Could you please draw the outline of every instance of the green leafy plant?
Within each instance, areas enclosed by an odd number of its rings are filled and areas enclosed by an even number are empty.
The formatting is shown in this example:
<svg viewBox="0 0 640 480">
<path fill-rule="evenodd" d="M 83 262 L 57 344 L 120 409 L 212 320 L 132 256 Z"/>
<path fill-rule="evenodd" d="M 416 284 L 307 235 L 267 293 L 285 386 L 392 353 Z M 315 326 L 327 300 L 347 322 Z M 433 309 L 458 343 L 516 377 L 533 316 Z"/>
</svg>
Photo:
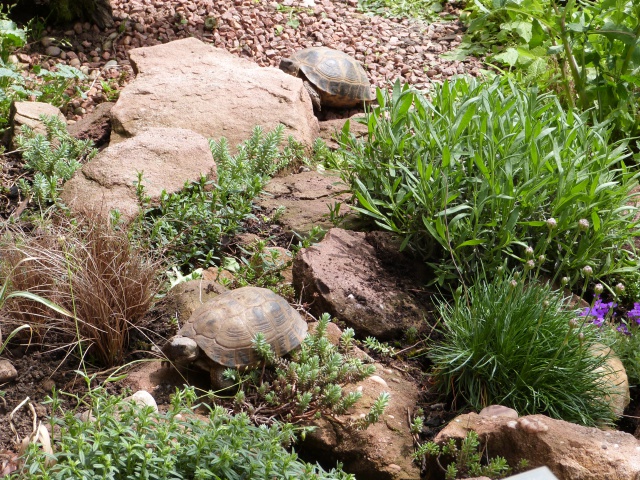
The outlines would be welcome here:
<svg viewBox="0 0 640 480">
<path fill-rule="evenodd" d="M 504 275 L 490 282 L 483 277 L 455 298 L 453 305 L 441 303 L 438 310 L 442 319 L 442 340 L 430 348 L 428 355 L 433 362 L 433 377 L 440 392 L 464 399 L 475 409 L 479 410 L 488 405 L 499 404 L 512 407 L 522 415 L 540 413 L 564 420 L 587 425 L 605 424 L 614 422 L 614 415 L 606 399 L 612 395 L 611 387 L 607 385 L 602 372 L 607 370 L 606 357 L 591 354 L 590 349 L 598 339 L 597 327 L 585 318 L 576 317 L 575 313 L 566 309 L 561 295 L 549 287 L 525 276 L 519 279 Z"/>
<path fill-rule="evenodd" d="M 70 396 L 78 405 L 74 410 L 63 409 L 59 394 L 55 392 L 49 400 L 53 412 L 51 422 L 54 433 L 54 450 L 53 459 L 32 442 L 22 458 L 24 464 L 20 470 L 7 478 L 38 480 L 78 480 L 86 478 L 112 478 L 136 480 L 142 478 L 199 479 L 226 478 L 253 478 L 354 479 L 339 468 L 326 472 L 320 467 L 299 460 L 296 453 L 288 450 L 302 430 L 286 424 L 255 427 L 245 414 L 230 416 L 222 406 L 194 405 L 196 395 L 192 388 L 177 392 L 173 395 L 169 409 L 164 413 L 155 412 L 152 407 L 139 405 L 120 396 L 109 396 L 104 387 L 98 387 L 81 396 Z M 207 419 L 195 414 L 196 407 L 208 409 Z M 79 413 L 87 409 L 91 415 L 89 421 Z"/>
<path fill-rule="evenodd" d="M 225 137 L 218 142 L 210 141 L 211 150 L 217 166 L 218 182 L 203 177 L 197 182 L 187 183 L 181 192 L 170 194 L 163 192 L 157 205 L 152 205 L 145 195 L 142 182 L 143 172 L 139 176 L 137 191 L 142 213 L 132 224 L 132 232 L 135 238 L 151 247 L 165 252 L 170 262 L 185 272 L 214 265 L 219 259 L 222 236 L 236 234 L 244 221 L 252 217 L 252 202 L 272 176 L 301 155 L 300 145 L 290 138 L 283 150 L 279 149 L 283 139 L 284 126 L 280 125 L 271 132 L 265 134 L 259 126 L 255 128 L 251 137 L 239 147 L 237 154 L 231 155 Z"/>
<path fill-rule="evenodd" d="M 386 343 L 381 342 L 374 337 L 369 336 L 363 342 L 366 347 L 375 352 L 384 356 L 388 356 L 390 357 L 395 356 L 396 352 L 394 348 Z"/>
<path fill-rule="evenodd" d="M 456 279 L 470 281 L 481 268 L 493 273 L 504 265 L 521 265 L 530 244 L 532 257 L 544 273 L 555 279 L 567 276 L 571 285 L 583 280 L 585 266 L 595 278 L 631 271 L 638 267 L 632 242 L 637 227 L 631 193 L 639 175 L 629 170 L 623 161 L 630 155 L 625 142 L 610 145 L 610 125 L 600 123 L 590 126 L 586 116 L 564 110 L 555 96 L 521 88 L 512 79 L 498 78 L 485 84 L 471 79 L 460 78 L 435 87 L 429 99 L 396 83 L 391 95 L 378 91 L 378 105 L 367 114 L 368 136 L 366 140 L 357 140 L 344 129 L 341 141 L 345 161 L 341 170 L 342 178 L 351 188 L 359 204 L 355 209 L 374 220 L 379 227 L 396 233 L 403 238 L 402 248 L 408 246 L 422 256 L 435 272 L 435 280 L 441 285 Z"/>
<path fill-rule="evenodd" d="M 268 288 L 285 297 L 292 297 L 294 293 L 290 284 L 284 284 L 283 271 L 291 266 L 293 261 L 291 255 L 283 254 L 280 249 L 267 247 L 267 240 L 259 239 L 245 247 L 239 247 L 241 255 L 237 258 L 229 257 L 223 258 L 220 268 L 230 271 L 234 276 L 234 280 L 222 283 L 229 287 L 236 288 L 250 285 L 259 287 Z"/>
<path fill-rule="evenodd" d="M 6 63 L 10 54 L 15 50 L 25 45 L 26 41 L 26 30 L 17 26 L 17 24 L 8 18 L 8 14 L 0 9 L 0 58 L 4 64 Z"/>
<path fill-rule="evenodd" d="M 538 82 L 561 93 L 567 105 L 594 110 L 597 121 L 614 120 L 620 135 L 637 135 L 639 123 L 637 104 L 640 97 L 640 5 L 632 0 L 599 0 L 590 2 L 543 0 L 499 0 L 492 2 L 474 0 L 471 6 L 473 20 L 469 24 L 467 44 L 478 42 L 492 46 L 490 61 L 527 71 L 522 78 L 528 82 Z"/>
<path fill-rule="evenodd" d="M 241 382 L 241 388 L 235 398 L 236 407 L 240 410 L 245 411 L 256 421 L 261 423 L 275 417 L 290 423 L 304 423 L 314 418 L 343 414 L 356 404 L 362 395 L 359 391 L 344 392 L 343 387 L 350 383 L 354 383 L 370 376 L 375 372 L 375 365 L 367 364 L 352 354 L 354 330 L 345 328 L 338 345 L 332 344 L 326 333 L 330 318 L 328 314 L 322 314 L 314 331 L 307 335 L 300 348 L 292 353 L 290 361 L 277 357 L 262 334 L 257 334 L 254 343 L 256 350 L 267 362 L 274 365 L 273 371 L 265 370 L 255 370 L 242 375 L 235 370 L 227 370 L 226 375 Z M 379 419 L 389 401 L 389 394 L 383 393 L 377 399 L 367 415 L 353 424 L 358 428 L 365 428 Z"/>
<path fill-rule="evenodd" d="M 439 13 L 443 10 L 443 6 L 442 2 L 435 0 L 358 0 L 358 10 L 367 13 L 393 18 L 416 18 L 424 20 L 432 21 L 440 19 Z"/>
<path fill-rule="evenodd" d="M 72 137 L 67 131 L 65 122 L 57 117 L 42 116 L 42 120 L 46 129 L 46 134 L 37 133 L 26 125 L 21 127 L 21 133 L 16 138 L 16 142 L 24 160 L 25 169 L 33 173 L 33 180 L 22 178 L 18 184 L 23 195 L 33 197 L 41 206 L 56 202 L 63 184 L 86 162 L 97 154 L 97 150 L 93 148 L 91 140 L 78 140 Z"/>
<path fill-rule="evenodd" d="M 421 445 L 414 454 L 414 458 L 421 458 L 425 456 L 434 457 L 438 466 L 445 474 L 445 479 L 450 480 L 484 476 L 494 479 L 504 478 L 513 472 L 504 458 L 499 456 L 486 459 L 484 449 L 481 450 L 481 445 L 477 433 L 471 430 L 461 442 L 459 448 L 454 438 L 440 446 L 434 442 L 428 442 Z M 527 467 L 527 460 L 522 460 L 514 470 L 519 472 Z"/>
<path fill-rule="evenodd" d="M 43 226 L 37 234 L 18 231 L 12 233 L 2 246 L 1 252 L 5 271 L 13 292 L 31 292 L 27 295 L 17 295 L 2 311 L 6 318 L 3 323 L 10 326 L 30 325 L 35 338 L 50 347 L 62 344 L 72 348 L 77 345 L 83 360 L 93 360 L 100 365 L 109 367 L 119 364 L 124 358 L 128 344 L 130 330 L 138 325 L 149 307 L 158 289 L 159 261 L 144 250 L 132 245 L 125 231 L 114 230 L 100 219 L 89 216 L 74 223 L 61 216 L 49 225 Z M 47 299 L 47 303 L 37 299 L 35 295 Z"/>
<path fill-rule="evenodd" d="M 16 101 L 25 101 L 34 98 L 38 101 L 52 104 L 63 109 L 74 96 L 81 96 L 84 94 L 79 89 L 86 77 L 80 70 L 66 65 L 60 64 L 51 70 L 44 69 L 37 65 L 33 67 L 31 75 L 26 74 L 15 65 L 7 63 L 0 63 L 0 128 L 7 128 L 11 102 Z"/>
</svg>

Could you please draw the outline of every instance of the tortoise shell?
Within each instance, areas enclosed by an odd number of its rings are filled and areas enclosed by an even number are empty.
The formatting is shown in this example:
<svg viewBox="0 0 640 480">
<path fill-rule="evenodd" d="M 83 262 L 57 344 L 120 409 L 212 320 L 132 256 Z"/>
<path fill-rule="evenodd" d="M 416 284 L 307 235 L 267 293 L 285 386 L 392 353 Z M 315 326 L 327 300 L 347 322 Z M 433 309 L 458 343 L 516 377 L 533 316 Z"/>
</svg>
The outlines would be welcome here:
<svg viewBox="0 0 640 480">
<path fill-rule="evenodd" d="M 253 347 L 252 340 L 257 333 L 262 333 L 275 352 L 282 356 L 299 346 L 307 334 L 307 324 L 296 310 L 282 297 L 267 289 L 255 287 L 242 287 L 219 295 L 197 308 L 178 334 L 195 340 L 198 346 L 213 362 L 228 367 L 236 367 L 251 366 L 259 363 L 261 359 Z"/>
<path fill-rule="evenodd" d="M 347 54 L 340 51 L 325 47 L 312 47 L 295 52 L 288 60 L 298 68 L 299 76 L 301 71 L 305 78 L 317 88 L 320 93 L 322 105 L 332 107 L 348 107 L 360 105 L 365 101 L 373 100 L 369 79 L 363 67 L 353 58 Z"/>
</svg>

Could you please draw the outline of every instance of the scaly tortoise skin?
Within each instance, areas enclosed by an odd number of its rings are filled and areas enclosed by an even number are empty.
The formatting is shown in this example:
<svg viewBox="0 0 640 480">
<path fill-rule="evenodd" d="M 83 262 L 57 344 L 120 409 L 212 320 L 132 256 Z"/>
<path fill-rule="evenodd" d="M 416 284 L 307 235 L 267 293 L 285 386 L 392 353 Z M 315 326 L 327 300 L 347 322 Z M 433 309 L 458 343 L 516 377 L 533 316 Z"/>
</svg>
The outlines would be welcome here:
<svg viewBox="0 0 640 480">
<path fill-rule="evenodd" d="M 320 110 L 322 106 L 337 108 L 346 108 L 360 106 L 365 102 L 373 101 L 369 79 L 363 67 L 352 57 L 340 51 L 324 47 L 312 47 L 295 52 L 290 58 L 283 58 L 280 63 L 280 69 L 292 75 L 302 79 L 315 107 Z"/>
<path fill-rule="evenodd" d="M 252 341 L 256 333 L 262 333 L 277 355 L 283 356 L 300 345 L 307 333 L 307 324 L 296 310 L 283 298 L 267 289 L 255 287 L 243 287 L 219 295 L 198 307 L 176 336 L 172 337 L 162 350 L 168 358 L 180 366 L 192 364 L 210 372 L 213 386 L 222 388 L 226 386 L 220 373 L 226 368 L 250 367 L 259 364 L 261 359 L 253 347 Z"/>
</svg>

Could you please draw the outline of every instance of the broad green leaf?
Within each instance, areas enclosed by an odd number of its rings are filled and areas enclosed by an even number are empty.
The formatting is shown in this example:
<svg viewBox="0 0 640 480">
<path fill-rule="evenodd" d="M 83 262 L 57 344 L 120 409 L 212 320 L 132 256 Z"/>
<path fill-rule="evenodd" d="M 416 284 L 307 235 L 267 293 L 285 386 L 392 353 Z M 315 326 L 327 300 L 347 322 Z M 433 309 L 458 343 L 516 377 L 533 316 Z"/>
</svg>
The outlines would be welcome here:
<svg viewBox="0 0 640 480">
<path fill-rule="evenodd" d="M 503 52 L 492 57 L 493 60 L 506 64 L 510 66 L 515 66 L 518 60 L 519 55 L 518 50 L 512 47 L 509 47 Z"/>
<path fill-rule="evenodd" d="M 510 31 L 514 31 L 528 44 L 532 38 L 532 25 L 531 21 L 527 20 L 515 20 L 515 21 L 504 23 L 500 25 L 501 29 Z"/>
</svg>

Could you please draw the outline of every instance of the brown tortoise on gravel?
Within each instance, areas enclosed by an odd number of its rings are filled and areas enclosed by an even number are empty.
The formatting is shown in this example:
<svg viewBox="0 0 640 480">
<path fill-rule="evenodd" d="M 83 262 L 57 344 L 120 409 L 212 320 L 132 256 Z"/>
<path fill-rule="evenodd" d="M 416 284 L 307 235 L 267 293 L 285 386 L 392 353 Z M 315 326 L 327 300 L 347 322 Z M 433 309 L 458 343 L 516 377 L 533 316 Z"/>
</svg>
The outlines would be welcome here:
<svg viewBox="0 0 640 480">
<path fill-rule="evenodd" d="M 373 100 L 370 83 L 363 67 L 352 57 L 342 52 L 325 47 L 312 47 L 293 53 L 290 58 L 283 58 L 280 63 L 280 69 L 287 73 L 302 79 L 316 109 L 321 111 L 321 106 L 340 108 L 346 108 L 360 106 L 365 102 Z"/>
<path fill-rule="evenodd" d="M 308 327 L 298 312 L 283 298 L 267 289 L 255 287 L 242 287 L 219 295 L 197 308 L 176 336 L 172 337 L 162 349 L 163 353 L 178 366 L 187 366 L 192 364 L 210 373 L 212 387 L 218 389 L 229 387 L 229 381 L 223 379 L 222 372 L 227 368 L 250 367 L 258 365 L 262 361 L 251 343 L 256 333 L 262 333 L 277 355 L 284 355 L 299 346 L 306 336 Z"/>
</svg>

